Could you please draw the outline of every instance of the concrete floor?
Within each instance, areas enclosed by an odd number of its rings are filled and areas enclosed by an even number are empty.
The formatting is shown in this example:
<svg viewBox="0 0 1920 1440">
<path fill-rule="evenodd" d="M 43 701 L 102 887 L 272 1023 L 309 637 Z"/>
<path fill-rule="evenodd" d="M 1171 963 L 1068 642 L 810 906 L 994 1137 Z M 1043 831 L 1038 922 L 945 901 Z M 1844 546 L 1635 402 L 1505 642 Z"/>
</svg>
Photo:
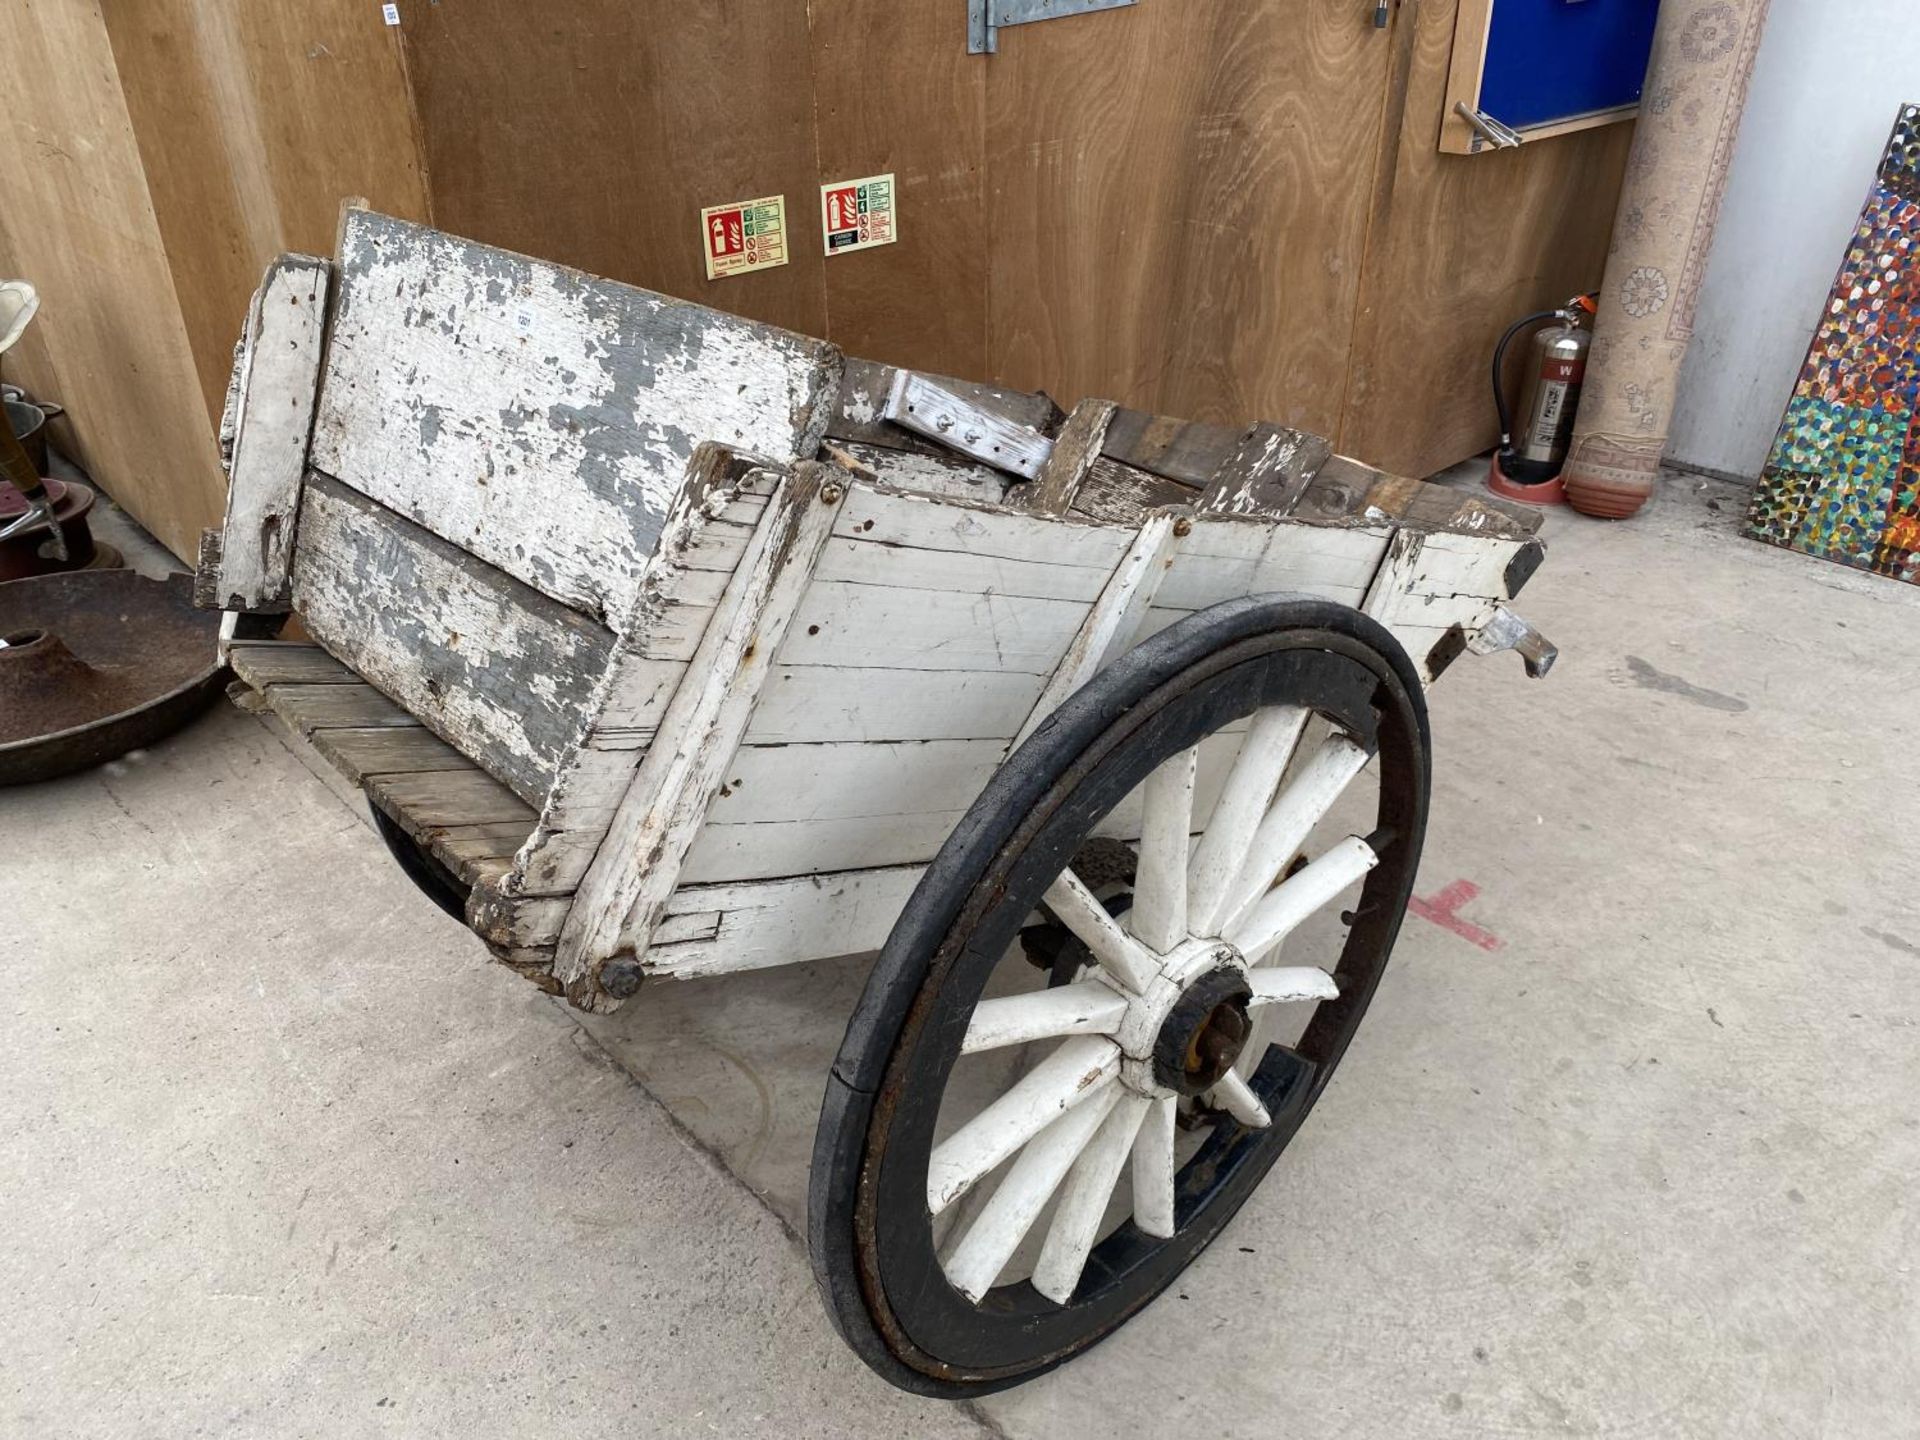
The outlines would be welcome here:
<svg viewBox="0 0 1920 1440">
<path fill-rule="evenodd" d="M 1351 1057 L 1283 1163 L 1208 1257 L 1116 1339 L 1059 1373 L 968 1410 L 905 1399 L 866 1375 L 828 1330 L 795 1235 L 820 1084 L 862 972 L 850 961 L 648 990 L 623 1014 L 585 1024 L 503 971 L 409 887 L 364 824 L 258 722 L 225 706 L 146 756 L 0 798 L 7 1042 L 0 1055 L 0 1431 L 8 1435 L 744 1435 L 1097 1437 L 1173 1426 L 1193 1437 L 1920 1436 L 1920 907 L 1911 809 L 1920 592 L 1739 540 L 1737 490 L 1675 476 L 1654 511 L 1626 526 L 1552 517 L 1550 561 L 1519 607 L 1563 647 L 1550 681 L 1526 682 L 1515 659 L 1462 660 L 1434 693 L 1437 793 L 1420 889 L 1432 918 L 1412 918 Z"/>
</svg>

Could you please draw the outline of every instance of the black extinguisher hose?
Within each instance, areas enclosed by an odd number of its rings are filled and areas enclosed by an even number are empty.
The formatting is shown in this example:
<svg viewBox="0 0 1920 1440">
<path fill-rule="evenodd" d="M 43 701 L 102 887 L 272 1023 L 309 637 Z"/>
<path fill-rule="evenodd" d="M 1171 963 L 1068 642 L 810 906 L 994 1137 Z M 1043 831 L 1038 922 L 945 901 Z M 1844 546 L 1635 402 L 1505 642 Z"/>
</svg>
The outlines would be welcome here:
<svg viewBox="0 0 1920 1440">
<path fill-rule="evenodd" d="M 1507 351 L 1513 339 L 1521 332 L 1530 327 L 1562 318 L 1563 311 L 1549 310 L 1527 315 L 1508 327 L 1495 348 L 1492 363 L 1492 385 L 1500 426 L 1500 452 L 1511 451 L 1512 441 L 1512 418 L 1504 390 L 1504 363 Z"/>
</svg>

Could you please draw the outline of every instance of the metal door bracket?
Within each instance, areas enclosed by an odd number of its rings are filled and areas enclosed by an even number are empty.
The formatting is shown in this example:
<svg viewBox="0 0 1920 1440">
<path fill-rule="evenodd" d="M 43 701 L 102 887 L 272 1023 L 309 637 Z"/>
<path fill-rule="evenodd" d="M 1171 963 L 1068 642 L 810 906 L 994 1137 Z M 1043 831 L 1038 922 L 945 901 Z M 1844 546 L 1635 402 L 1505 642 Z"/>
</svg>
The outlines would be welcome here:
<svg viewBox="0 0 1920 1440">
<path fill-rule="evenodd" d="M 969 53 L 991 53 L 997 50 L 998 28 L 1096 11 L 1135 5 L 1139 0 L 969 0 Z"/>
</svg>

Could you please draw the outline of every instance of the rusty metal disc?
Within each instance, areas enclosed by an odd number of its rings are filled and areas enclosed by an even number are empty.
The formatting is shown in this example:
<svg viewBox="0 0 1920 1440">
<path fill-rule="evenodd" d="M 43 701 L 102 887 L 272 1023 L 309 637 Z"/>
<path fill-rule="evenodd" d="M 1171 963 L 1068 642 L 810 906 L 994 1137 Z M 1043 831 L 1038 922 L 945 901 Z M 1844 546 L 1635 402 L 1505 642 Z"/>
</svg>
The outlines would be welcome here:
<svg viewBox="0 0 1920 1440">
<path fill-rule="evenodd" d="M 190 575 L 154 581 L 129 570 L 87 570 L 24 578 L 0 584 L 0 684 L 0 785 L 42 780 L 99 764 L 171 734 L 206 706 L 220 690 L 227 671 L 216 660 L 220 615 L 193 608 Z"/>
</svg>

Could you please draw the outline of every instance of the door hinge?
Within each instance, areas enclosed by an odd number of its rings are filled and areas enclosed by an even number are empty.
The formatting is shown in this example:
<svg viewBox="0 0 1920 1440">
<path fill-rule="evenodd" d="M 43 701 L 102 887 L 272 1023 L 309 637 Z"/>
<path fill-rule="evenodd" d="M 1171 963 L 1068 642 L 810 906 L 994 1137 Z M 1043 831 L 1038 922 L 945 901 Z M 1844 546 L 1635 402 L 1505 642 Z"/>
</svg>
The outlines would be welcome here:
<svg viewBox="0 0 1920 1440">
<path fill-rule="evenodd" d="M 997 50 L 997 30 L 1002 27 L 1134 5 L 1139 0 L 969 0 L 969 53 L 991 53 Z"/>
</svg>

